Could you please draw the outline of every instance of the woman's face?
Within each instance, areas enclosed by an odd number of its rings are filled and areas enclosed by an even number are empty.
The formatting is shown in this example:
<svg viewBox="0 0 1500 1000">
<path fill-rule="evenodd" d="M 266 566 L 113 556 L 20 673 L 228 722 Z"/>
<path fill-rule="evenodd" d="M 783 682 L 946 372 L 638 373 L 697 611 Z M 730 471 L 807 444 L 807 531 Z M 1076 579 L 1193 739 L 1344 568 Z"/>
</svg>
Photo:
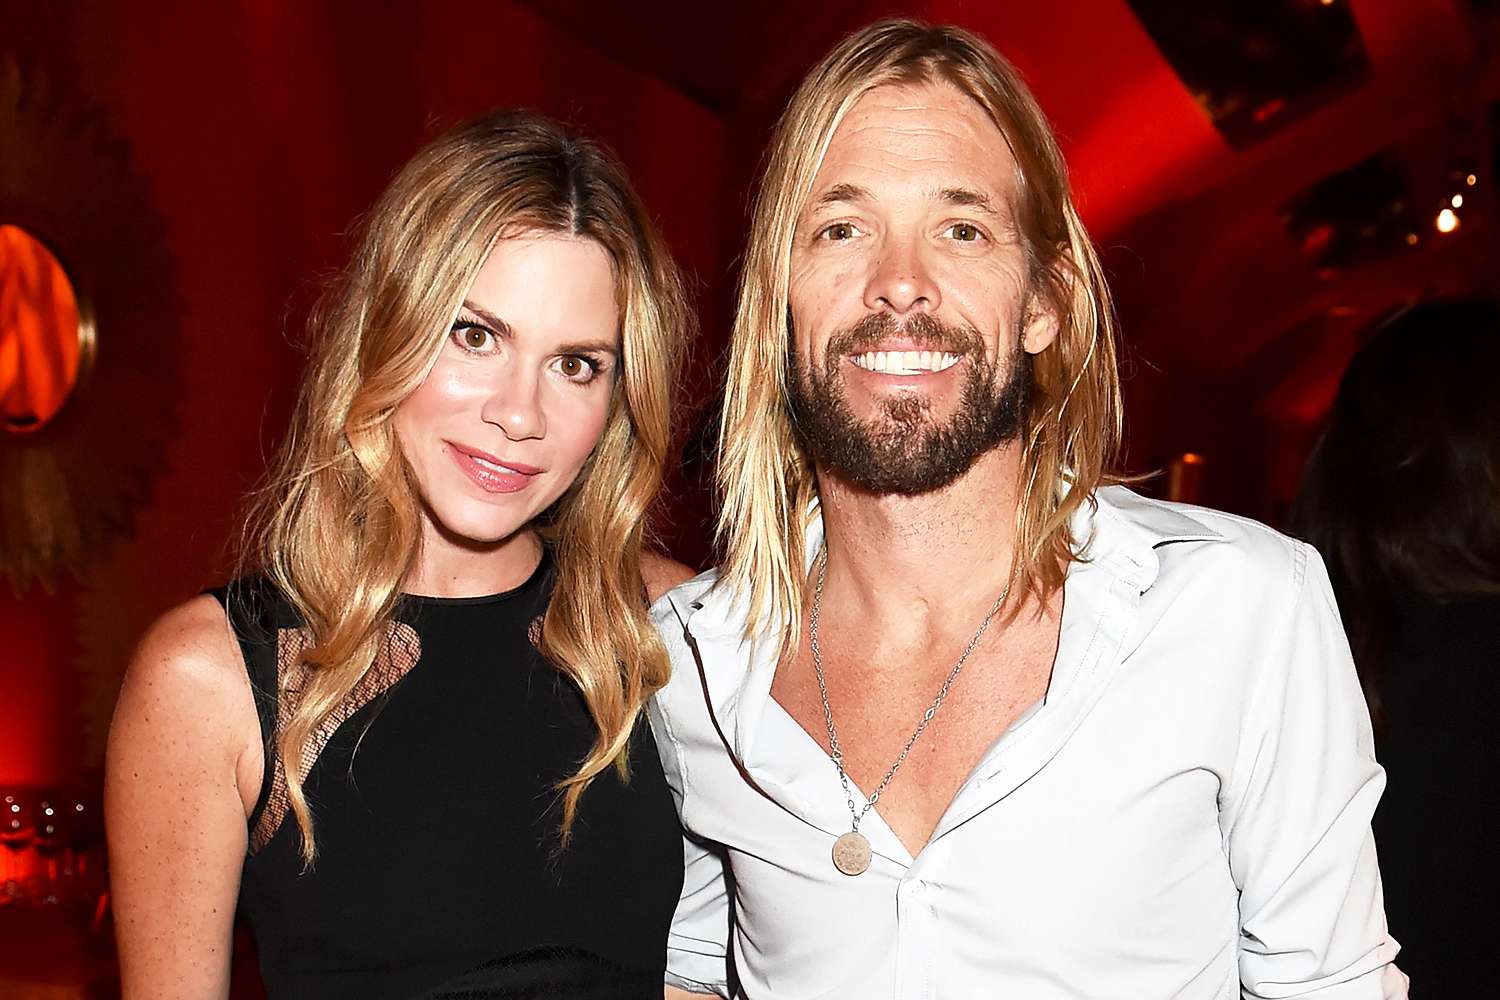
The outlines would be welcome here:
<svg viewBox="0 0 1500 1000">
<path fill-rule="evenodd" d="M 535 233 L 497 241 L 476 276 L 436 362 L 419 388 L 398 406 L 393 419 L 401 449 L 415 476 L 425 508 L 426 532 L 467 546 L 500 543 L 530 523 L 571 485 L 600 436 L 607 420 L 620 352 L 618 310 L 613 269 L 605 249 L 591 240 L 555 233 Z"/>
</svg>

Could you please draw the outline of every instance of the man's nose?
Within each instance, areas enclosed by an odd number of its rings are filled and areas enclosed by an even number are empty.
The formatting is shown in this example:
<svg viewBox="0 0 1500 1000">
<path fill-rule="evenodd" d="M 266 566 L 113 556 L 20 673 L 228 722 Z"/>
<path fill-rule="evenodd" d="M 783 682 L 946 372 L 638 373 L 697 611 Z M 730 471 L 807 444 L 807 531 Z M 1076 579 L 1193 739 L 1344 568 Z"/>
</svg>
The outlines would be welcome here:
<svg viewBox="0 0 1500 1000">
<path fill-rule="evenodd" d="M 890 242 L 883 248 L 870 276 L 865 295 L 865 305 L 872 311 L 890 311 L 899 315 L 914 312 L 935 312 L 940 304 L 941 298 L 937 284 L 922 258 L 919 246 L 915 240 L 905 239 Z"/>
</svg>

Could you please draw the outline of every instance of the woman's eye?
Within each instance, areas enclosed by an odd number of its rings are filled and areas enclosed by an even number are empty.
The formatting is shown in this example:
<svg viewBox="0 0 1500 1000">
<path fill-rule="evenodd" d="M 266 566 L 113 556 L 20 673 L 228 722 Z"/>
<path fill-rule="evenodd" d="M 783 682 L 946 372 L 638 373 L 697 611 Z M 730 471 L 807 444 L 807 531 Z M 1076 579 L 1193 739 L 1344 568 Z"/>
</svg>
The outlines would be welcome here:
<svg viewBox="0 0 1500 1000">
<path fill-rule="evenodd" d="M 979 240 L 983 235 L 977 227 L 968 223 L 956 223 L 949 227 L 948 231 L 952 238 L 961 242 L 973 242 Z"/>
<path fill-rule="evenodd" d="M 846 222 L 840 222 L 828 226 L 821 231 L 820 238 L 832 241 L 842 241 L 854 238 L 859 232 L 855 226 Z"/>
<path fill-rule="evenodd" d="M 591 381 L 597 373 L 597 367 L 586 358 L 578 356 L 564 356 L 558 360 L 558 368 L 561 374 L 570 380 L 585 383 Z"/>
<path fill-rule="evenodd" d="M 478 353 L 484 353 L 493 348 L 495 341 L 494 333 L 486 328 L 476 324 L 459 322 L 454 325 L 452 335 L 459 346 L 471 352 Z"/>
</svg>

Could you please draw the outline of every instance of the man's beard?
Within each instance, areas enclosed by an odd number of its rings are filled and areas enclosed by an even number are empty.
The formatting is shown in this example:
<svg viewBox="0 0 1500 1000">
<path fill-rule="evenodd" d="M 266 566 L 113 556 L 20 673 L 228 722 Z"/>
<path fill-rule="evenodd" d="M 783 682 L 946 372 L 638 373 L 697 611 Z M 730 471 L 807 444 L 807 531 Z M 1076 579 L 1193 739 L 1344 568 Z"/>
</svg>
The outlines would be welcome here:
<svg viewBox="0 0 1500 1000">
<path fill-rule="evenodd" d="M 1004 371 L 986 358 L 978 331 L 950 327 L 922 313 L 900 325 L 900 332 L 921 349 L 957 353 L 968 366 L 957 411 L 944 423 L 930 417 L 931 402 L 917 392 L 901 392 L 884 401 L 882 416 L 867 422 L 856 416 L 849 404 L 840 367 L 844 358 L 871 349 L 897 332 L 898 324 L 890 313 L 878 313 L 833 336 L 828 343 L 822 372 L 815 364 L 799 372 L 793 363 L 788 379 L 794 428 L 819 467 L 858 488 L 881 494 L 918 494 L 944 487 L 963 475 L 982 454 L 1019 436 L 1024 426 L 1032 387 L 1032 357 L 1019 344 Z"/>
</svg>

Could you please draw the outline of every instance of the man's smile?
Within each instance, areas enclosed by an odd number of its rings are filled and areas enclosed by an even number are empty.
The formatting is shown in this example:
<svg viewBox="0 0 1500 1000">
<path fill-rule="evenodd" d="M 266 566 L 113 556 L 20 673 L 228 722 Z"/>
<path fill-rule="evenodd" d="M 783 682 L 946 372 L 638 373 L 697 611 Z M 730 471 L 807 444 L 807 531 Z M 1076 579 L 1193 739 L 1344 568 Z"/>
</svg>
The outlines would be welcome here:
<svg viewBox="0 0 1500 1000">
<path fill-rule="evenodd" d="M 871 372 L 896 375 L 910 375 L 943 372 L 957 363 L 962 355 L 949 352 L 922 350 L 901 351 L 871 351 L 850 356 L 850 361 L 858 367 Z"/>
</svg>

